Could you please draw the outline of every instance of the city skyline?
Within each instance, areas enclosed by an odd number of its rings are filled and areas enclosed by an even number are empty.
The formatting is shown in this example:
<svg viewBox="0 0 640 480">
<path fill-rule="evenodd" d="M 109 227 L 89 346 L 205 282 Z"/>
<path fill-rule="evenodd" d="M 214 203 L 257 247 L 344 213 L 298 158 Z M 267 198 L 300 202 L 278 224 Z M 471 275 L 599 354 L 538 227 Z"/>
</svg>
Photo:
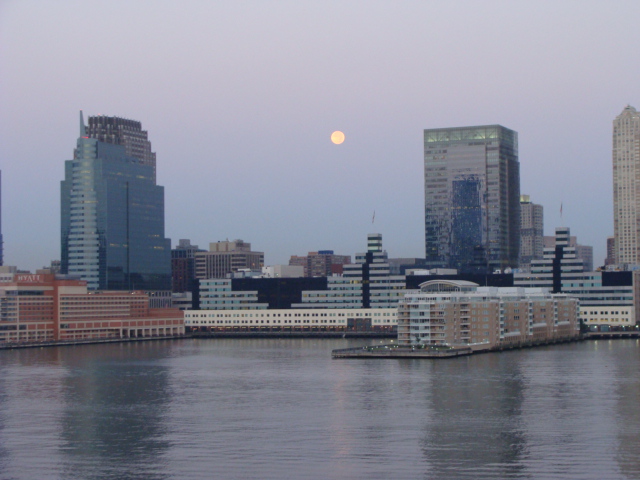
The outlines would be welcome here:
<svg viewBox="0 0 640 480">
<path fill-rule="evenodd" d="M 586 244 L 594 247 L 595 265 L 603 264 L 607 237 L 613 234 L 611 143 L 612 120 L 628 104 L 639 106 L 640 92 L 636 81 L 640 68 L 632 62 L 640 37 L 633 21 L 640 8 L 635 2 L 616 2 L 604 11 L 598 2 L 522 5 L 499 1 L 476 5 L 368 2 L 298 4 L 289 2 L 224 5 L 116 2 L 108 11 L 86 2 L 41 3 L 29 1 L 0 3 L 0 133 L 0 168 L 3 174 L 3 229 L 6 263 L 34 271 L 60 256 L 58 186 L 77 126 L 77 111 L 139 119 L 153 135 L 158 183 L 166 187 L 166 235 L 175 246 L 182 237 L 201 245 L 230 238 L 242 238 L 265 253 L 265 264 L 286 264 L 290 256 L 327 248 L 347 255 L 360 251 L 359 238 L 371 232 L 382 232 L 391 257 L 424 257 L 424 207 L 422 133 L 424 129 L 499 123 L 518 132 L 522 190 L 545 207 L 545 234 L 565 224 Z M 331 144 L 330 134 L 339 129 L 347 136 L 342 145 Z"/>
</svg>

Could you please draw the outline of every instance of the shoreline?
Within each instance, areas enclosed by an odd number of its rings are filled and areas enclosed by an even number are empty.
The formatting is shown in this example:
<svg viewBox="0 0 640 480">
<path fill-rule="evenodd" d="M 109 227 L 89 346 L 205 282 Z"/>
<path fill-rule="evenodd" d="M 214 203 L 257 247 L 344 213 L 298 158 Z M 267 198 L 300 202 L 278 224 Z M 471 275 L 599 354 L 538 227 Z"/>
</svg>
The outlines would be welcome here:
<svg viewBox="0 0 640 480">
<path fill-rule="evenodd" d="M 0 344 L 0 350 L 53 347 L 59 347 L 98 344 L 139 342 L 162 340 L 238 338 L 278 338 L 282 339 L 293 338 L 324 338 L 331 339 L 340 338 L 357 339 L 380 338 L 397 339 L 396 333 L 379 332 L 283 332 L 193 332 L 182 335 L 126 338 L 109 338 L 80 340 L 48 341 L 32 343 L 22 343 Z M 525 344 L 506 345 L 489 349 L 475 348 L 461 346 L 453 347 L 458 353 L 450 354 L 426 355 L 424 349 L 415 349 L 411 352 L 399 351 L 397 345 L 392 346 L 398 353 L 397 357 L 407 358 L 446 358 L 479 353 L 497 352 L 516 349 L 532 348 L 562 343 L 590 340 L 611 340 L 640 338 L 640 330 L 631 332 L 588 332 L 574 338 L 542 342 L 533 342 Z M 378 358 L 394 358 L 390 353 L 379 353 Z M 349 358 L 360 357 L 377 358 L 372 354 L 366 355 L 350 355 Z M 362 346 L 355 349 L 342 349 L 345 350 L 361 350 Z M 345 356 L 335 357 L 332 352 L 333 358 L 348 358 Z M 469 353 L 462 353 L 462 350 L 469 350 Z M 406 348 L 411 351 L 411 346 Z M 381 346 L 369 346 L 379 348 Z"/>
</svg>

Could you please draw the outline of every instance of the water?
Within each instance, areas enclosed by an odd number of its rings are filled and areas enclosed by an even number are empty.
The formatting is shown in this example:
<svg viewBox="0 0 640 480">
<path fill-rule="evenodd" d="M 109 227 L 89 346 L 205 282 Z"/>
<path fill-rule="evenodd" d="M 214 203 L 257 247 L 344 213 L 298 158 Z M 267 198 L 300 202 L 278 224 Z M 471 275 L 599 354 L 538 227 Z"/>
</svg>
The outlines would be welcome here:
<svg viewBox="0 0 640 480">
<path fill-rule="evenodd" d="M 633 340 L 597 341 L 444 360 L 376 359 L 331 360 L 330 350 L 366 344 L 359 340 L 266 339 L 205 339 L 6 351 L 0 351 L 0 478 L 5 479 L 436 479 L 640 479 L 640 342 Z"/>
</svg>

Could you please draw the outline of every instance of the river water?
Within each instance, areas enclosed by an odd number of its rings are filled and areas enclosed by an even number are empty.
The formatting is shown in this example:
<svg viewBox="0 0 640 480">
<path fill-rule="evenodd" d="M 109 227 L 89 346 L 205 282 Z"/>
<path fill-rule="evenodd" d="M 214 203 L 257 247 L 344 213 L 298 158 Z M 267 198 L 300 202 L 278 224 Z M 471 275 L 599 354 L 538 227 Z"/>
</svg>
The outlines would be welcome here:
<svg viewBox="0 0 640 480">
<path fill-rule="evenodd" d="M 0 478 L 5 479 L 526 479 L 640 479 L 640 343 L 635 340 L 595 341 L 442 360 L 378 359 L 331 360 L 330 350 L 367 344 L 366 340 L 262 339 L 181 340 L 0 351 Z"/>
</svg>

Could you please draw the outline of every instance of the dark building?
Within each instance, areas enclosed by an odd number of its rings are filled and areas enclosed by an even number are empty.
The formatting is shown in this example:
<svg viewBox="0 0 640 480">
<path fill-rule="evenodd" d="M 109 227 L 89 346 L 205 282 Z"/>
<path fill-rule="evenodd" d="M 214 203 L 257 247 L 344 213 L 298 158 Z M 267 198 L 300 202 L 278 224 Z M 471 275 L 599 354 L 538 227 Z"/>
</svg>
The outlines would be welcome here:
<svg viewBox="0 0 640 480">
<path fill-rule="evenodd" d="M 291 308 L 292 304 L 301 303 L 302 291 L 313 290 L 327 290 L 327 277 L 305 278 L 235 278 L 231 280 L 233 291 L 257 291 L 257 303 L 267 303 L 269 309 L 278 309 Z"/>
<path fill-rule="evenodd" d="M 425 200 L 425 231 L 426 261 L 428 268 L 455 268 L 461 273 L 486 273 L 518 266 L 520 238 L 520 189 L 517 133 L 499 125 L 424 130 Z"/>
<path fill-rule="evenodd" d="M 198 283 L 195 273 L 195 252 L 204 252 L 196 245 L 192 245 L 188 239 L 180 239 L 178 244 L 175 248 L 171 250 L 172 293 L 180 293 L 189 291 L 193 292 Z"/>
<path fill-rule="evenodd" d="M 149 155 L 151 145 L 139 122 L 112 117 L 89 117 L 89 128 L 85 127 L 81 111 L 80 118 L 80 132 L 73 160 L 65 161 L 65 178 L 61 183 L 61 273 L 76 275 L 87 281 L 89 289 L 112 290 L 171 290 L 171 267 L 170 240 L 164 237 L 164 188 L 155 183 L 155 154 Z"/>
</svg>

